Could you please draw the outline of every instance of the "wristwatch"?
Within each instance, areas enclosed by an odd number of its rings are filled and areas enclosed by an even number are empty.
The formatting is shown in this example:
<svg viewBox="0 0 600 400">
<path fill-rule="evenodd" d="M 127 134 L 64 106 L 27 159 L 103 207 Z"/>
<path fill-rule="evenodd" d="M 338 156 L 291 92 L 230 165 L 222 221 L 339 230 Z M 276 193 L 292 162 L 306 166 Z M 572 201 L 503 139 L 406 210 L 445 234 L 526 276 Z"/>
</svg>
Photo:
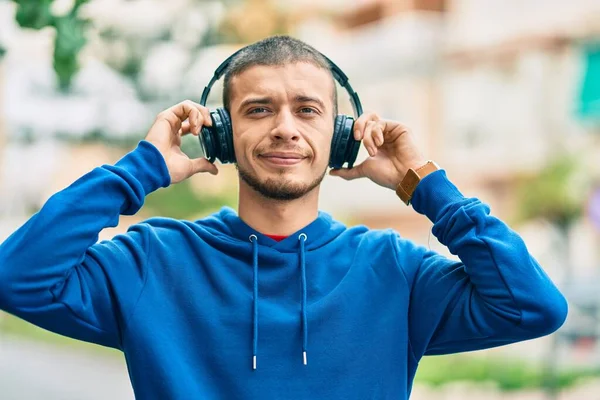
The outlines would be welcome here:
<svg viewBox="0 0 600 400">
<path fill-rule="evenodd" d="M 419 182 L 426 176 L 431 173 L 440 169 L 438 165 L 433 161 L 429 160 L 426 164 L 416 169 L 409 169 L 402 181 L 398 185 L 396 189 L 396 193 L 401 200 L 407 205 L 409 205 L 415 190 Z"/>
</svg>

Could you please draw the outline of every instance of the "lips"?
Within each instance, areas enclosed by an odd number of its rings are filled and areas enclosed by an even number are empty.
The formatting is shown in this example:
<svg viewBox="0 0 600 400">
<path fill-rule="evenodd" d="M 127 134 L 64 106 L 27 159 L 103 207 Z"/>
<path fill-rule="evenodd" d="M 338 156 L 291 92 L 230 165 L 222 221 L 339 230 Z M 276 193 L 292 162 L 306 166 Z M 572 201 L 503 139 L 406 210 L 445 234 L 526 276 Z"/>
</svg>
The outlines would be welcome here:
<svg viewBox="0 0 600 400">
<path fill-rule="evenodd" d="M 261 157 L 272 158 L 293 159 L 301 159 L 305 158 L 305 156 L 301 154 L 297 153 L 285 152 L 267 152 L 269 153 L 265 153 L 261 154 Z"/>
<path fill-rule="evenodd" d="M 267 152 L 269 153 L 264 153 L 260 155 L 262 159 L 269 163 L 277 165 L 294 165 L 299 163 L 307 157 L 299 153 L 287 152 Z"/>
</svg>

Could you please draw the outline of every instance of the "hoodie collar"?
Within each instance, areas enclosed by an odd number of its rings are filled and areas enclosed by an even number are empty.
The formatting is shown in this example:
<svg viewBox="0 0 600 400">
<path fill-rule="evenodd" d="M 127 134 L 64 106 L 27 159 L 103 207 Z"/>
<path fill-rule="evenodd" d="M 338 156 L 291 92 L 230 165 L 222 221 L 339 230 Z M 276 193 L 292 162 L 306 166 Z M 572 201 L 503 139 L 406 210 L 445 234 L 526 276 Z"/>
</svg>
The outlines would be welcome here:
<svg viewBox="0 0 600 400">
<path fill-rule="evenodd" d="M 274 240 L 262 233 L 257 231 L 245 223 L 238 215 L 236 211 L 229 207 L 223 207 L 215 216 L 225 224 L 224 228 L 229 236 L 236 238 L 247 243 L 250 235 L 255 235 L 257 239 L 257 243 L 263 246 L 267 246 L 282 252 L 298 252 L 298 238 L 300 234 L 304 233 L 307 237 L 304 248 L 308 251 L 321 247 L 334 239 L 345 229 L 344 225 L 332 219 L 331 215 L 320 210 L 316 219 L 306 226 L 293 233 L 286 238 L 278 242 Z"/>
</svg>

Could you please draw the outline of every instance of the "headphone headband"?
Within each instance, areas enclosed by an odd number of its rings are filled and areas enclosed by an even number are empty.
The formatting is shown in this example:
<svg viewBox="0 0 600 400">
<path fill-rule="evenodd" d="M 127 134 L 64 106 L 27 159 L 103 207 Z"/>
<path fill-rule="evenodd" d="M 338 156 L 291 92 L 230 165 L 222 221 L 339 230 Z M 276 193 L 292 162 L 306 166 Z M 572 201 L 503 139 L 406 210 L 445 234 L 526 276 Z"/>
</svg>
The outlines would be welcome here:
<svg viewBox="0 0 600 400">
<path fill-rule="evenodd" d="M 353 89 L 346 74 L 333 62 L 323 54 L 319 53 L 328 63 L 332 74 L 335 80 L 348 92 L 353 109 L 355 118 L 358 118 L 363 112 L 362 106 L 358 94 Z M 205 107 L 206 101 L 214 83 L 220 79 L 231 62 L 238 54 L 246 48 L 245 46 L 244 48 L 240 49 L 235 52 L 219 65 L 209 83 L 204 89 L 200 100 L 200 104 Z"/>
</svg>

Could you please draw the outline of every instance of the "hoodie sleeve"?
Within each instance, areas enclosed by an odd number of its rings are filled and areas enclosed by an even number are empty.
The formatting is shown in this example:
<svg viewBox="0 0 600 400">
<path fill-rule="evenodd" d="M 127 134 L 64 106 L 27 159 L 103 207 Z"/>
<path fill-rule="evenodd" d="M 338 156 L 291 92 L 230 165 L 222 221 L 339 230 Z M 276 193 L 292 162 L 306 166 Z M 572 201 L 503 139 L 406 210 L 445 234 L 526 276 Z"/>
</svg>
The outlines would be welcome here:
<svg viewBox="0 0 600 400">
<path fill-rule="evenodd" d="M 566 300 L 528 251 L 522 239 L 503 222 L 489 214 L 489 208 L 477 199 L 465 198 L 447 178 L 444 170 L 439 170 L 425 177 L 418 185 L 413 198 L 413 206 L 416 211 L 427 216 L 434 223 L 433 233 L 460 261 L 453 260 L 396 238 L 395 245 L 400 264 L 408 267 L 403 269 L 411 288 L 409 318 L 409 340 L 415 357 L 484 349 L 543 336 L 552 333 L 562 325 L 567 315 Z"/>
<path fill-rule="evenodd" d="M 121 332 L 144 287 L 150 230 L 142 224 L 134 226 L 125 234 L 116 236 L 113 240 L 97 243 L 101 229 L 117 226 L 120 214 L 133 215 L 140 209 L 147 194 L 170 183 L 169 174 L 161 154 L 151 143 L 142 140 L 136 149 L 126 155 L 114 165 L 106 165 L 94 169 L 63 190 L 53 195 L 38 212 L 0 245 L 0 308 L 45 329 L 77 339 L 117 348 L 121 347 Z"/>
</svg>

